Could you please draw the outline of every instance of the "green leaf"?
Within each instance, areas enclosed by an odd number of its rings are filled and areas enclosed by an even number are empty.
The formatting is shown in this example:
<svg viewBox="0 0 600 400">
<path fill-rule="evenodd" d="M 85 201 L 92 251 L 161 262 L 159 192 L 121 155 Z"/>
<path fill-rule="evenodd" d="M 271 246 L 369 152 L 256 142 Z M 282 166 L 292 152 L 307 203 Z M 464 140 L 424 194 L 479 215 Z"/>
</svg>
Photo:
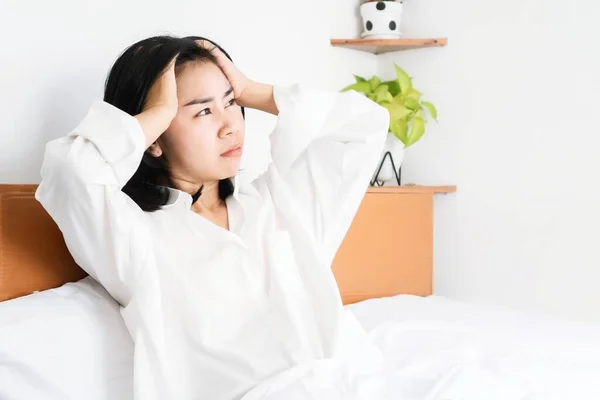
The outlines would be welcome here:
<svg viewBox="0 0 600 400">
<path fill-rule="evenodd" d="M 404 103 L 404 106 L 412 110 L 416 110 L 420 108 L 421 106 L 419 101 L 412 98 L 404 98 L 403 105 Z"/>
<path fill-rule="evenodd" d="M 393 102 L 393 98 L 391 94 L 388 92 L 386 92 L 379 96 L 382 96 L 382 101 L 391 102 Z"/>
<path fill-rule="evenodd" d="M 354 75 L 354 77 L 356 81 L 356 83 L 362 82 L 366 82 L 366 79 L 357 75 Z"/>
<path fill-rule="evenodd" d="M 411 88 L 405 96 L 409 98 L 415 99 L 415 100 L 419 101 L 422 95 L 422 93 L 417 90 L 413 88 Z"/>
<path fill-rule="evenodd" d="M 437 115 L 438 115 L 436 107 L 431 103 L 429 102 L 423 101 L 422 104 L 425 108 L 426 107 L 430 115 L 431 115 L 433 119 L 437 121 Z"/>
<path fill-rule="evenodd" d="M 420 117 L 415 117 L 412 124 L 406 145 L 407 148 L 412 145 L 418 141 L 422 137 L 425 132 L 425 120 Z"/>
<path fill-rule="evenodd" d="M 393 97 L 389 94 L 387 86 L 382 84 L 375 90 L 374 94 L 376 95 L 375 100 L 379 105 L 383 102 L 389 102 L 393 101 Z"/>
<path fill-rule="evenodd" d="M 374 91 L 374 93 L 378 94 L 383 93 L 388 93 L 388 86 L 385 84 L 381 84 L 381 85 L 377 87 Z"/>
<path fill-rule="evenodd" d="M 412 80 L 408 74 L 402 69 L 395 64 L 394 63 L 395 66 L 398 84 L 399 84 L 401 93 L 406 94 L 412 89 Z"/>
<path fill-rule="evenodd" d="M 368 94 L 372 93 L 371 86 L 369 82 L 357 82 L 357 83 L 350 85 L 343 89 L 342 88 L 342 92 L 352 90 L 366 94 Z"/>
<path fill-rule="evenodd" d="M 397 80 L 392 80 L 394 81 L 387 81 L 382 83 L 386 85 L 387 85 L 392 96 L 396 96 L 401 93 L 400 88 L 400 86 Z"/>
<path fill-rule="evenodd" d="M 390 131 L 406 146 L 408 139 L 407 135 L 408 131 L 408 126 L 405 120 L 401 119 L 399 120 L 395 120 L 390 123 Z"/>
<path fill-rule="evenodd" d="M 371 90 L 374 91 L 378 88 L 381 83 L 381 79 L 379 77 L 375 76 L 369 80 L 369 82 L 371 86 Z"/>
<path fill-rule="evenodd" d="M 406 119 L 407 116 L 411 114 L 412 111 L 408 109 L 401 104 L 395 101 L 391 101 L 393 102 L 382 104 L 389 112 L 391 121 Z"/>
</svg>

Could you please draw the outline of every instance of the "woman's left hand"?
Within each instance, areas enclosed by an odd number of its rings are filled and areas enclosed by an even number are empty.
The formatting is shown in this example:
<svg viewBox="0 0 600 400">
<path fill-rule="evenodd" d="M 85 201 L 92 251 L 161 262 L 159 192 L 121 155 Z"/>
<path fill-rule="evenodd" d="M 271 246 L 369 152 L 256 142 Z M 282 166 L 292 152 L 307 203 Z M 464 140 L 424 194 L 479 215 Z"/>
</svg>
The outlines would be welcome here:
<svg viewBox="0 0 600 400">
<path fill-rule="evenodd" d="M 196 41 L 200 46 L 209 50 L 215 56 L 218 65 L 225 75 L 232 86 L 237 103 L 242 106 L 246 106 L 248 104 L 245 94 L 249 91 L 245 90 L 254 82 L 246 77 L 220 49 L 210 42 L 205 40 Z"/>
<path fill-rule="evenodd" d="M 236 102 L 239 106 L 257 109 L 274 115 L 278 115 L 279 111 L 275 103 L 272 86 L 254 81 L 246 77 L 221 50 L 209 41 L 201 40 L 197 42 L 200 46 L 210 50 L 215 57 L 218 65 L 232 86 Z"/>
</svg>

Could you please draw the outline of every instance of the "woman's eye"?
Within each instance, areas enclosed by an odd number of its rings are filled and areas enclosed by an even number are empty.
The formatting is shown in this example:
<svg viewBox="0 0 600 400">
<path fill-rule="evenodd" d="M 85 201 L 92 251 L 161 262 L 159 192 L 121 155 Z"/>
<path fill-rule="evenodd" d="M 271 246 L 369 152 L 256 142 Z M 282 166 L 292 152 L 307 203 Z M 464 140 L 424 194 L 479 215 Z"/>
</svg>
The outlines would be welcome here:
<svg viewBox="0 0 600 400">
<path fill-rule="evenodd" d="M 207 108 L 202 110 L 195 116 L 199 116 L 208 115 L 210 112 L 210 110 L 211 109 Z"/>
<path fill-rule="evenodd" d="M 228 103 L 228 106 L 232 106 L 236 104 L 235 101 L 235 99 L 231 99 Z"/>
</svg>

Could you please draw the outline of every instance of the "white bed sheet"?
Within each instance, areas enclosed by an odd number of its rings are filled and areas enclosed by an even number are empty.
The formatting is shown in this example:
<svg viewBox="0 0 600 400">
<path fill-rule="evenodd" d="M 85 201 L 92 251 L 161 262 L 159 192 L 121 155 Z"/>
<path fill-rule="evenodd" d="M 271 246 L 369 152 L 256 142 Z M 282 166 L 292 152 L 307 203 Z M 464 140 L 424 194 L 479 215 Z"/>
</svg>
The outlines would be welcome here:
<svg viewBox="0 0 600 400">
<path fill-rule="evenodd" d="M 385 355 L 387 371 L 423 378 L 424 387 L 432 387 L 417 399 L 541 399 L 547 400 L 554 399 L 600 399 L 600 324 L 569 321 L 530 312 L 518 312 L 507 308 L 473 304 L 436 297 L 397 296 L 383 299 L 375 299 L 348 306 Z"/>
<path fill-rule="evenodd" d="M 407 400 L 600 400 L 600 325 L 570 322 L 488 306 L 481 306 L 435 297 L 398 296 L 371 300 L 346 307 L 369 334 L 369 338 L 382 355 L 379 371 L 369 371 L 369 361 L 356 356 L 351 369 L 334 362 L 318 362 L 301 366 L 271 379 L 249 393 L 245 399 L 292 400 L 325 399 L 329 400 L 382 399 Z M 133 352 L 128 334 L 120 318 L 118 306 L 99 285 L 87 278 L 77 283 L 1 304 L 0 315 L 0 400 L 82 399 L 109 400 L 131 398 Z M 376 392 L 383 386 L 388 393 Z"/>
<path fill-rule="evenodd" d="M 368 331 L 371 340 L 381 352 L 382 358 L 379 368 L 372 372 L 359 371 L 372 361 L 356 356 L 347 364 L 331 362 L 320 362 L 302 366 L 275 377 L 248 394 L 243 400 L 300 400 L 317 399 L 340 400 L 373 400 L 377 399 L 412 400 L 565 400 L 600 399 L 600 325 L 563 321 L 553 318 L 496 307 L 474 305 L 438 297 L 397 296 L 390 298 L 371 300 L 346 307 Z"/>
</svg>

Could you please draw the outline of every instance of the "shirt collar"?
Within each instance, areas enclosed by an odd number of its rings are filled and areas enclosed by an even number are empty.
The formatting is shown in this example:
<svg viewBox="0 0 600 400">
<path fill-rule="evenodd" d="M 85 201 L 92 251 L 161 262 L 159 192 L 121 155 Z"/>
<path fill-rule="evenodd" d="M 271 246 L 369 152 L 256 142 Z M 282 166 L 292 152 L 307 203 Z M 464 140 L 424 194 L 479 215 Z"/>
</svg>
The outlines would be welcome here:
<svg viewBox="0 0 600 400">
<path fill-rule="evenodd" d="M 163 207 L 164 208 L 182 207 L 190 210 L 192 203 L 192 196 L 186 192 L 170 187 L 166 187 L 169 192 L 169 198 L 167 202 Z"/>
<path fill-rule="evenodd" d="M 192 203 L 192 197 L 189 193 L 170 187 L 165 187 L 169 192 L 169 198 L 167 202 L 162 208 L 166 208 L 181 207 L 187 209 L 191 209 Z M 233 197 L 237 200 L 239 200 L 240 194 L 240 189 L 241 181 L 237 175 L 232 179 L 234 187 Z"/>
<path fill-rule="evenodd" d="M 240 185 L 241 183 L 239 176 L 240 175 L 236 175 L 232 180 L 233 181 L 234 189 L 233 195 L 236 200 L 239 200 Z"/>
</svg>

